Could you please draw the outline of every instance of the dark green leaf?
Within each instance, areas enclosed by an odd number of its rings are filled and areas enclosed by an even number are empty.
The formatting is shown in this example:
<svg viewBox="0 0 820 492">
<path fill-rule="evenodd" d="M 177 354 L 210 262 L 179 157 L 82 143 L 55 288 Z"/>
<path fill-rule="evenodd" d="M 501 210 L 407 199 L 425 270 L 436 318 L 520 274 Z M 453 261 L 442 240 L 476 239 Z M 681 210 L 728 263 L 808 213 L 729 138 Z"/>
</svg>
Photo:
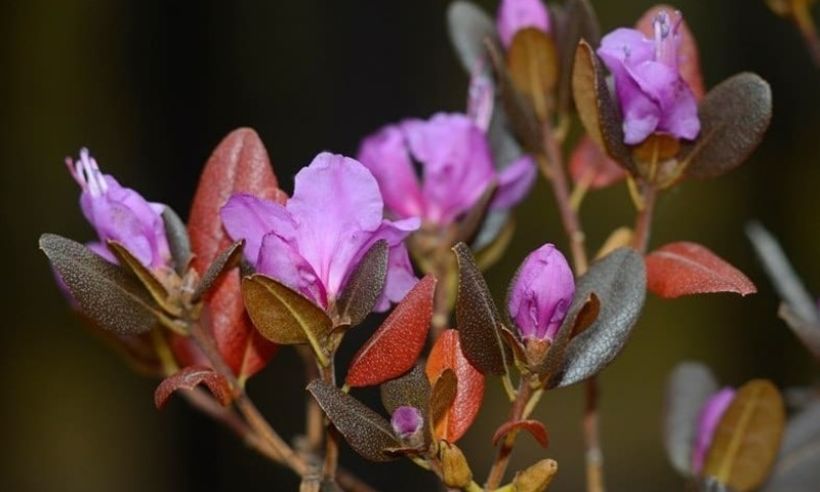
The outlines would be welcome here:
<svg viewBox="0 0 820 492">
<path fill-rule="evenodd" d="M 578 114 L 589 136 L 613 159 L 633 174 L 637 174 L 637 169 L 632 159 L 631 153 L 624 143 L 624 136 L 620 111 L 607 86 L 605 75 L 600 62 L 592 47 L 585 41 L 581 41 L 578 45 L 575 55 L 572 79 L 572 90 Z"/>
<path fill-rule="evenodd" d="M 790 419 L 784 433 L 780 452 L 770 478 L 762 492 L 815 492 L 820 481 L 820 400 L 815 400 L 812 404 Z"/>
<path fill-rule="evenodd" d="M 556 36 L 559 54 L 560 74 L 558 93 L 559 109 L 563 112 L 569 111 L 572 100 L 572 68 L 576 49 L 580 40 L 586 40 L 591 46 L 595 47 L 599 44 L 600 31 L 596 14 L 588 0 L 569 0 L 565 5 L 564 11 L 560 21 L 556 23 Z"/>
<path fill-rule="evenodd" d="M 710 178 L 722 175 L 743 163 L 757 147 L 769 125 L 772 113 L 772 97 L 770 85 L 755 73 L 740 73 L 722 82 L 707 93 L 699 106 L 699 115 L 701 123 L 701 131 L 698 138 L 682 150 L 681 161 L 685 163 L 687 176 L 701 179 Z"/>
<path fill-rule="evenodd" d="M 319 380 L 314 380 L 307 386 L 307 390 L 311 393 L 335 427 L 353 449 L 363 457 L 372 461 L 383 462 L 396 459 L 385 451 L 403 446 L 394 435 L 391 426 L 383 417 L 370 409 L 357 400 L 330 384 Z"/>
<path fill-rule="evenodd" d="M 424 436 L 425 442 L 429 442 L 431 434 L 428 418 L 428 409 L 431 397 L 431 387 L 422 365 L 418 365 L 405 375 L 382 384 L 380 388 L 381 400 L 386 410 L 392 415 L 399 406 L 412 406 L 418 409 L 423 415 L 425 424 Z"/>
<path fill-rule="evenodd" d="M 645 299 L 646 287 L 646 274 L 642 256 L 634 250 L 627 248 L 619 248 L 591 265 L 588 271 L 578 279 L 574 299 L 564 323 L 557 334 L 556 340 L 548 355 L 548 366 L 551 371 L 548 387 L 563 387 L 586 379 L 598 373 L 621 352 L 639 316 Z M 600 301 L 600 311 L 598 317 L 589 327 L 574 338 L 570 339 L 577 316 L 594 293 Z M 560 350 L 562 344 L 566 344 L 566 351 Z"/>
<path fill-rule="evenodd" d="M 45 234 L 40 237 L 39 246 L 44 252 L 74 298 L 77 302 L 81 311 L 103 328 L 122 335 L 128 335 L 145 333 L 157 324 L 159 313 L 150 296 L 146 290 L 135 277 L 120 267 L 103 259 L 75 241 L 51 234 Z"/>
<path fill-rule="evenodd" d="M 448 30 L 451 42 L 455 49 L 459 60 L 467 73 L 472 74 L 484 64 L 485 52 L 485 42 L 489 40 L 498 46 L 498 40 L 495 23 L 492 18 L 479 7 L 471 2 L 459 0 L 450 4 L 447 12 Z"/>
<path fill-rule="evenodd" d="M 169 299 L 169 292 L 159 279 L 135 257 L 129 252 L 125 246 L 117 242 L 108 240 L 106 243 L 107 247 L 118 260 L 121 266 L 129 270 L 137 277 L 147 290 L 157 304 L 169 313 L 176 315 L 180 314 L 181 310 L 179 306 L 172 303 Z"/>
<path fill-rule="evenodd" d="M 509 349 L 503 341 L 499 329 L 500 321 L 497 309 L 484 279 L 476 264 L 469 248 L 462 242 L 452 247 L 457 259 L 459 271 L 458 279 L 458 299 L 456 305 L 457 328 L 461 334 L 461 343 L 464 354 L 471 364 L 484 374 L 489 373 L 499 375 L 507 373 L 511 355 Z"/>
<path fill-rule="evenodd" d="M 176 272 L 180 275 L 184 274 L 188 266 L 191 259 L 191 247 L 187 229 L 184 223 L 172 208 L 165 206 L 162 215 L 165 231 Z"/>
<path fill-rule="evenodd" d="M 325 362 L 325 341 L 332 328 L 332 322 L 323 310 L 299 293 L 271 278 L 258 274 L 242 279 L 242 292 L 246 308 L 251 319 L 259 332 L 266 338 L 281 345 L 309 343 L 320 361 Z"/>
<path fill-rule="evenodd" d="M 385 240 L 376 241 L 364 256 L 356 269 L 352 274 L 338 302 L 338 307 L 342 319 L 347 321 L 352 327 L 360 324 L 373 310 L 385 284 L 387 272 L 389 247 Z"/>
<path fill-rule="evenodd" d="M 223 273 L 229 271 L 238 265 L 241 259 L 245 242 L 243 239 L 232 244 L 217 255 L 204 274 L 193 294 L 190 300 L 195 303 L 201 300 L 202 296 L 210 290 Z"/>
<path fill-rule="evenodd" d="M 665 448 L 670 461 L 675 469 L 685 476 L 691 475 L 693 448 L 698 428 L 699 415 L 704 404 L 719 388 L 710 370 L 703 364 L 691 362 L 678 364 L 667 380 L 663 434 Z"/>
</svg>

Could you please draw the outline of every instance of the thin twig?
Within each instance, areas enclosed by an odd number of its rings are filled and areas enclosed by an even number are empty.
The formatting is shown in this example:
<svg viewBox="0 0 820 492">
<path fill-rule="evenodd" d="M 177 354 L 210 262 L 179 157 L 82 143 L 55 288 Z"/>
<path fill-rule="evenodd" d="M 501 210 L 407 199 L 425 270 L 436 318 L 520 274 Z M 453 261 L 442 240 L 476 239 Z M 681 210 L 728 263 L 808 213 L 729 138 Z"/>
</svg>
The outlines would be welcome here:
<svg viewBox="0 0 820 492">
<path fill-rule="evenodd" d="M 514 446 L 517 432 L 512 430 L 503 440 L 497 451 L 494 461 L 485 484 L 485 490 L 491 491 L 499 487 L 504 477 L 511 455 Z M 533 393 L 528 378 L 522 378 L 519 387 L 516 398 L 510 410 L 508 422 L 516 422 L 526 418 L 527 409 L 533 409 L 535 404 L 531 402 L 532 397 L 540 398 L 542 392 Z"/>
<path fill-rule="evenodd" d="M 323 471 L 324 480 L 331 482 L 335 481 L 337 472 L 339 451 L 339 433 L 328 419 L 326 430 L 326 437 L 325 441 L 326 447 L 325 459 Z M 323 381 L 332 385 L 336 385 L 334 366 L 333 362 L 335 354 L 331 354 L 330 359 L 330 364 L 326 367 L 322 368 L 321 373 Z"/>
</svg>

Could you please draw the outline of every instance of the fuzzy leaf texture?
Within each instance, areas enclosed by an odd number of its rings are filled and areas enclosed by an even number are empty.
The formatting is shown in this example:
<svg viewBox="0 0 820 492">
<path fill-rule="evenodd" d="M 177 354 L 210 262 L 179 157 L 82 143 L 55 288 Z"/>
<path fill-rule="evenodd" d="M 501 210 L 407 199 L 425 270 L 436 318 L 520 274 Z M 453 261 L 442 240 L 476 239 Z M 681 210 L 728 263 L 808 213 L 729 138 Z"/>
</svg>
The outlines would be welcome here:
<svg viewBox="0 0 820 492">
<path fill-rule="evenodd" d="M 342 319 L 347 321 L 351 326 L 357 326 L 372 312 L 385 285 L 387 274 L 389 249 L 386 240 L 378 240 L 366 253 L 348 281 L 338 303 L 338 308 Z"/>
<path fill-rule="evenodd" d="M 192 258 L 190 241 L 186 227 L 182 220 L 174 210 L 166 206 L 162 214 L 163 223 L 171 254 L 175 270 L 180 276 L 184 275 Z"/>
<path fill-rule="evenodd" d="M 155 406 L 159 409 L 163 408 L 173 394 L 180 389 L 187 390 L 194 390 L 199 384 L 204 384 L 209 390 L 221 405 L 226 406 L 232 401 L 232 393 L 230 385 L 224 376 L 207 367 L 193 366 L 189 366 L 172 375 L 165 379 L 160 383 L 155 391 L 154 398 Z"/>
</svg>

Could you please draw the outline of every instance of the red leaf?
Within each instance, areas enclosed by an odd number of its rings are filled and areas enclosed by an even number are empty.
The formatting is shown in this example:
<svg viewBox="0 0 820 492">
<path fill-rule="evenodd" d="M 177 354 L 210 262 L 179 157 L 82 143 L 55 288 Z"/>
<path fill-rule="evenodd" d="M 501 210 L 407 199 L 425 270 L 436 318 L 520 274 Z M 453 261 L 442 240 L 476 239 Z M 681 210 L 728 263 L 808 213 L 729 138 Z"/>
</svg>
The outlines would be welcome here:
<svg viewBox="0 0 820 492">
<path fill-rule="evenodd" d="M 416 362 L 425 344 L 433 314 L 433 307 L 436 278 L 431 275 L 427 275 L 417 283 L 368 341 L 359 350 L 354 357 L 346 378 L 346 384 L 352 387 L 373 386 L 397 377 L 409 371 Z"/>
<path fill-rule="evenodd" d="M 679 28 L 679 33 L 681 37 L 681 42 L 679 50 L 679 70 L 683 78 L 692 90 L 697 101 L 701 100 L 705 93 L 700 64 L 699 53 L 696 40 L 684 19 Z M 653 21 L 660 10 L 666 10 L 671 16 L 677 9 L 668 5 L 660 4 L 649 9 L 636 23 L 636 28 L 650 39 L 654 39 L 654 32 Z"/>
<path fill-rule="evenodd" d="M 429 355 L 426 367 L 426 374 L 432 385 L 446 369 L 451 369 L 455 373 L 457 380 L 456 396 L 445 417 L 440 420 L 434 430 L 435 437 L 454 443 L 463 436 L 473 422 L 480 408 L 484 392 L 485 381 L 484 377 L 476 368 L 472 366 L 462 353 L 458 331 L 450 329 L 443 332 L 434 345 Z"/>
<path fill-rule="evenodd" d="M 231 244 L 222 226 L 218 212 L 233 193 L 248 193 L 261 198 L 283 202 L 285 194 L 280 190 L 266 151 L 259 137 L 252 129 L 241 128 L 232 132 L 217 146 L 203 170 L 193 202 L 188 225 L 188 229 L 194 254 L 192 266 L 201 276 L 219 253 Z M 242 379 L 250 376 L 262 369 L 275 351 L 275 346 L 257 333 L 245 312 L 240 289 L 239 273 L 237 269 L 224 275 L 205 298 L 203 316 L 212 332 L 220 352 L 231 369 Z"/>
<path fill-rule="evenodd" d="M 159 409 L 163 408 L 173 393 L 180 389 L 193 390 L 198 384 L 205 384 L 214 396 L 223 406 L 227 406 L 232 400 L 232 392 L 228 381 L 221 375 L 209 368 L 200 366 L 189 366 L 162 381 L 158 386 L 154 394 L 155 406 Z"/>
<path fill-rule="evenodd" d="M 522 420 L 518 421 L 506 422 L 499 427 L 492 438 L 493 445 L 496 446 L 505 436 L 514 431 L 525 430 L 529 432 L 543 448 L 547 448 L 549 443 L 548 435 L 545 427 L 541 422 L 534 420 Z"/>
<path fill-rule="evenodd" d="M 583 136 L 571 154 L 569 168 L 572 179 L 575 184 L 586 183 L 589 188 L 594 189 L 604 188 L 623 180 L 626 175 L 625 170 L 613 160 L 609 158 L 589 136 Z"/>
<path fill-rule="evenodd" d="M 674 298 L 686 295 L 719 292 L 733 292 L 743 296 L 756 293 L 756 287 L 744 274 L 703 246 L 693 242 L 676 242 L 664 246 L 646 256 L 648 290 L 663 298 Z"/>
</svg>

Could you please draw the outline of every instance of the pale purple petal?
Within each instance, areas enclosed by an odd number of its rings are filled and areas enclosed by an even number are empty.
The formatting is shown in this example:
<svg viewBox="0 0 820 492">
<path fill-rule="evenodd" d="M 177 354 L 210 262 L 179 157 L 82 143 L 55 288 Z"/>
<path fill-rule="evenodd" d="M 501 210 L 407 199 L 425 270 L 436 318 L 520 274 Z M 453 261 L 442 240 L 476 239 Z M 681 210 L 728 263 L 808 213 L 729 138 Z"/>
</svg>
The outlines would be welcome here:
<svg viewBox="0 0 820 492">
<path fill-rule="evenodd" d="M 550 19 L 548 11 L 546 7 L 541 0 L 502 0 L 499 6 L 497 17 L 497 29 L 502 42 L 505 47 L 509 47 L 516 33 L 520 30 L 532 27 L 548 33 L 550 29 Z"/>
<path fill-rule="evenodd" d="M 309 263 L 303 258 L 295 247 L 272 231 L 263 238 L 257 265 L 257 272 L 269 276 L 298 291 L 322 307 L 327 308 L 328 303 L 326 291 L 320 280 Z"/>
<path fill-rule="evenodd" d="M 618 67 L 623 64 L 636 65 L 645 61 L 654 60 L 655 50 L 653 41 L 645 38 L 643 33 L 634 29 L 622 28 L 618 28 L 613 31 L 602 38 L 600 47 L 598 48 L 597 53 L 614 74 Z"/>
<path fill-rule="evenodd" d="M 526 197 L 534 182 L 537 174 L 535 165 L 531 157 L 527 156 L 523 156 L 512 163 L 499 173 L 497 179 L 497 189 L 490 206 L 490 210 L 498 210 L 510 208 L 517 204 Z"/>
<path fill-rule="evenodd" d="M 418 281 L 413 269 L 405 244 L 401 243 L 389 249 L 388 264 L 388 269 L 385 286 L 374 308 L 375 311 L 380 312 L 387 311 L 392 303 L 395 304 L 401 301 Z"/>
<path fill-rule="evenodd" d="M 260 248 L 265 235 L 273 231 L 279 236 L 289 241 L 293 240 L 295 236 L 295 225 L 285 207 L 277 203 L 247 194 L 234 194 L 220 210 L 220 216 L 224 227 L 230 238 L 235 241 L 245 239 L 244 255 L 251 264 L 256 266 L 260 253 Z"/>
<path fill-rule="evenodd" d="M 363 140 L 356 158 L 369 169 L 377 181 L 386 207 L 395 216 L 401 218 L 421 216 L 423 212 L 422 205 L 421 191 L 402 132 L 396 125 L 389 125 Z"/>
<path fill-rule="evenodd" d="M 713 395 L 706 403 L 701 410 L 698 422 L 698 431 L 694 447 L 692 463 L 692 469 L 695 474 L 699 474 L 702 468 L 713 439 L 715 431 L 723 415 L 730 405 L 736 393 L 735 389 L 729 387 L 725 387 Z"/>
<path fill-rule="evenodd" d="M 690 88 L 681 79 L 676 82 L 675 86 L 678 91 L 672 96 L 671 105 L 664 113 L 662 119 L 659 123 L 659 129 L 684 139 L 691 140 L 695 139 L 700 132 L 701 127 L 698 112 L 697 102 Z"/>
<path fill-rule="evenodd" d="M 399 406 L 393 413 L 391 417 L 391 425 L 396 435 L 402 439 L 408 439 L 421 430 L 424 422 L 422 414 L 416 407 L 408 406 Z"/>
<path fill-rule="evenodd" d="M 119 264 L 119 262 L 115 256 L 105 244 L 101 242 L 90 242 L 86 243 L 86 247 L 94 253 L 101 257 L 107 261 L 114 264 Z"/>
<path fill-rule="evenodd" d="M 574 276 L 563 254 L 551 244 L 547 244 L 529 254 L 519 269 L 511 287 L 508 303 L 508 310 L 523 339 L 553 340 L 568 310 L 575 291 Z"/>
<path fill-rule="evenodd" d="M 493 113 L 495 101 L 495 87 L 492 80 L 482 69 L 482 67 L 477 67 L 474 74 L 471 76 L 468 94 L 467 113 L 469 117 L 479 129 L 486 133 L 489 127 Z"/>
</svg>

